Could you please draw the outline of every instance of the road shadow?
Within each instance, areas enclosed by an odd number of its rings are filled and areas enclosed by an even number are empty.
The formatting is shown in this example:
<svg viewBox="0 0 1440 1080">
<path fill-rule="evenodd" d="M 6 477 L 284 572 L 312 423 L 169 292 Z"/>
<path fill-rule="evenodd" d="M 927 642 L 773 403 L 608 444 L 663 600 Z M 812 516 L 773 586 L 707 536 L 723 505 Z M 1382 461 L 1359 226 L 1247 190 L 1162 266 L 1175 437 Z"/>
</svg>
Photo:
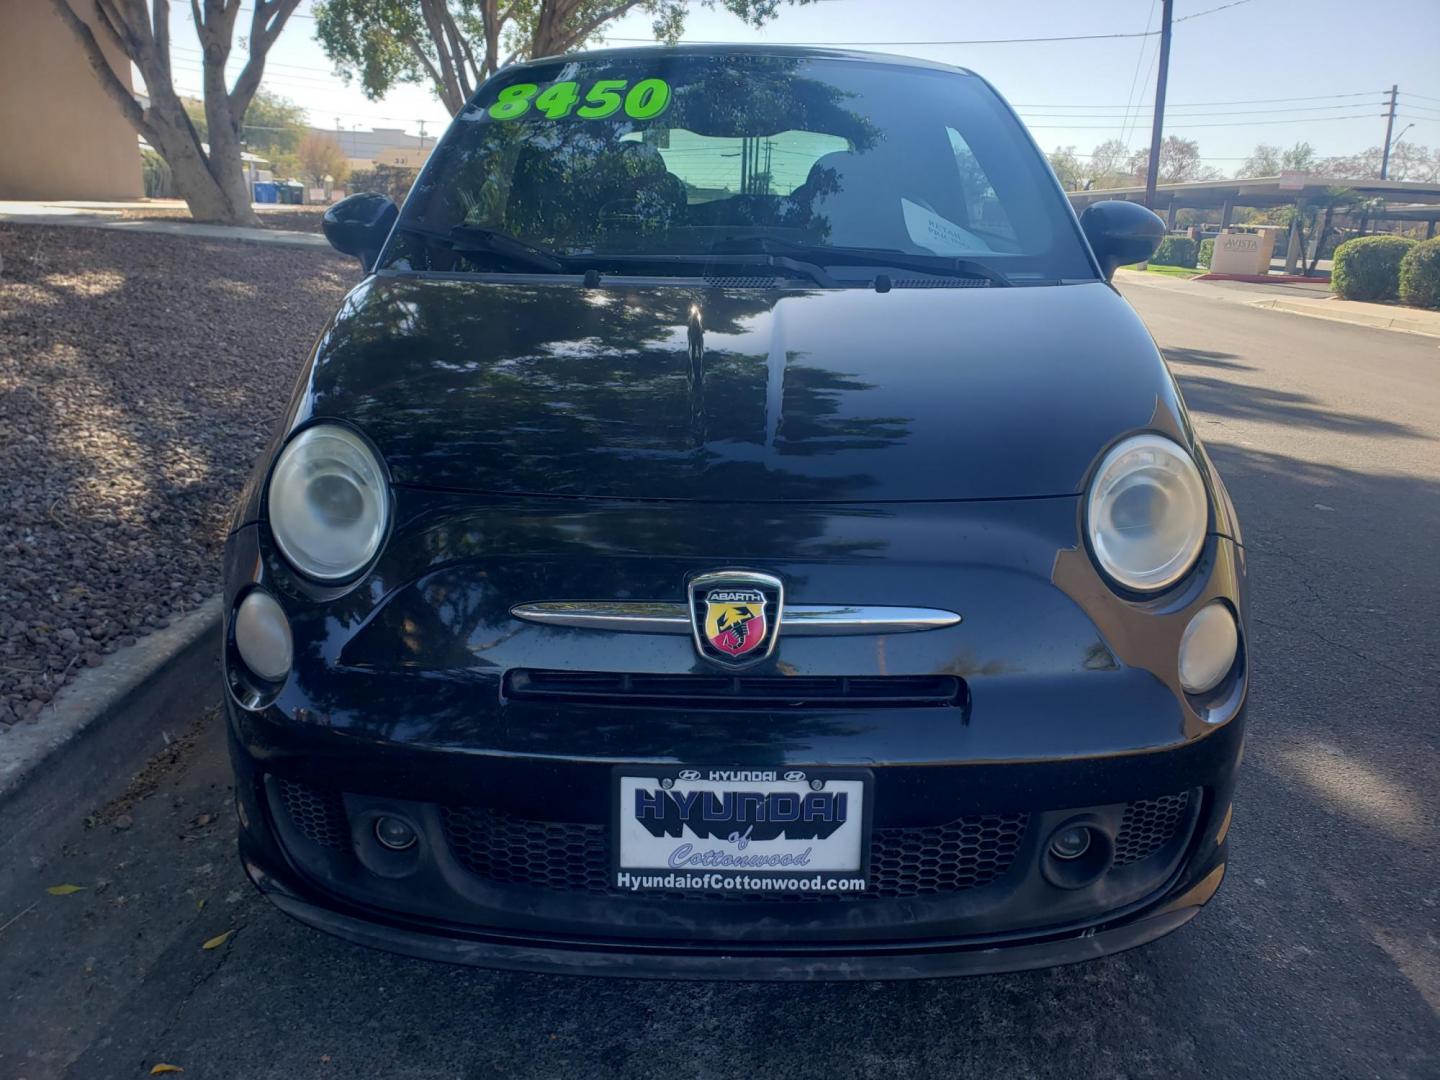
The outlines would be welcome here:
<svg viewBox="0 0 1440 1080">
<path fill-rule="evenodd" d="M 1193 366 L 1202 366 L 1230 370 L 1253 371 L 1257 369 L 1252 365 L 1239 362 L 1239 358 L 1236 354 L 1209 350 L 1179 347 L 1163 347 L 1161 351 L 1166 360 L 1172 364 L 1181 364 Z"/>
<path fill-rule="evenodd" d="M 1191 374 L 1182 370 L 1175 373 L 1188 407 L 1192 412 L 1207 413 L 1226 418 L 1259 421 L 1283 427 L 1304 427 L 1350 434 L 1413 438 L 1431 438 L 1427 434 L 1410 425 L 1363 414 L 1346 412 L 1328 407 L 1310 394 L 1234 382 L 1225 378 Z M 1245 365 L 1225 365 L 1243 369 Z"/>
</svg>

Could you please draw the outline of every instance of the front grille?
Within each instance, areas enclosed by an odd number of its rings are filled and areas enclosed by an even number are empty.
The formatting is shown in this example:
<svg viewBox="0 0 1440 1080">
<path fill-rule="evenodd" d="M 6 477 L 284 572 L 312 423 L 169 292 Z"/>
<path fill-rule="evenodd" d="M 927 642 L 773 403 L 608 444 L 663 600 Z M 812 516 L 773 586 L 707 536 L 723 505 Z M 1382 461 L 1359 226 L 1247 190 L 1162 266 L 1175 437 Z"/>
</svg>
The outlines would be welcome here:
<svg viewBox="0 0 1440 1080">
<path fill-rule="evenodd" d="M 992 883 L 1011 867 L 1023 841 L 1028 814 L 971 815 L 937 826 L 873 829 L 870 853 L 870 886 L 864 893 L 770 894 L 685 893 L 669 898 L 778 902 L 897 898 L 956 892 Z M 604 825 L 534 821 L 483 807 L 442 808 L 445 831 L 455 858 L 473 874 L 498 884 L 521 885 L 564 891 L 609 894 L 622 892 L 611 884 L 610 830 Z"/>
<path fill-rule="evenodd" d="M 349 827 L 340 794 L 331 790 L 314 788 L 277 777 L 276 781 L 285 811 L 298 832 L 308 840 L 322 847 L 338 850 L 349 848 Z"/>
<path fill-rule="evenodd" d="M 1189 791 L 1154 799 L 1137 801 L 1128 804 L 1124 813 L 1120 830 L 1115 839 L 1115 865 L 1120 866 L 1139 861 L 1160 851 L 1173 837 L 1185 814 L 1190 798 Z"/>
<path fill-rule="evenodd" d="M 963 703 L 964 683 L 954 676 L 737 676 L 721 674 L 667 675 L 515 669 L 507 673 L 503 689 L 508 699 L 561 701 L 592 704 L 650 705 L 683 708 L 763 709 L 767 710 L 862 706 L 866 708 L 956 706 Z"/>
</svg>

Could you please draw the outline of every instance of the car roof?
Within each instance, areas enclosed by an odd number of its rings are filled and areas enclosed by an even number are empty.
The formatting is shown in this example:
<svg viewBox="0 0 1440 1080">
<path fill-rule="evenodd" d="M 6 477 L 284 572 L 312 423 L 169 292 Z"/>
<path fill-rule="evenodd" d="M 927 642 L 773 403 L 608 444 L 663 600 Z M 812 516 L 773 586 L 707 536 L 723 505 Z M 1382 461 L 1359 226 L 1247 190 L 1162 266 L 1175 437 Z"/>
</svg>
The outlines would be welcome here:
<svg viewBox="0 0 1440 1080">
<path fill-rule="evenodd" d="M 559 60 L 601 60 L 632 59 L 654 56 L 673 57 L 727 55 L 766 55 L 854 61 L 927 69 L 975 77 L 975 72 L 965 68 L 910 56 L 818 46 L 792 45 L 733 44 L 642 45 L 591 50 L 540 57 L 512 65 L 501 72 Z"/>
</svg>

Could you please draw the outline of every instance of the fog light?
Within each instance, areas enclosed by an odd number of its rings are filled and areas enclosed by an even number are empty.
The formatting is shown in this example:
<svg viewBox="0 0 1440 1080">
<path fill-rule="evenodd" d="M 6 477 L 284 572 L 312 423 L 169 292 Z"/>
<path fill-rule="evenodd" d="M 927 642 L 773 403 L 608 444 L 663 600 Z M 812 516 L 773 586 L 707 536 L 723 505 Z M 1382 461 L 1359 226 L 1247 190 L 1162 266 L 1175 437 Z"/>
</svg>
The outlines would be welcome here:
<svg viewBox="0 0 1440 1080">
<path fill-rule="evenodd" d="M 1074 826 L 1063 830 L 1051 838 L 1050 851 L 1055 857 L 1065 860 L 1077 859 L 1086 853 L 1091 845 L 1091 830 L 1083 826 Z"/>
<path fill-rule="evenodd" d="M 1207 605 L 1196 614 L 1183 633 L 1178 652 L 1179 681 L 1188 693 L 1201 694 L 1214 689 L 1225 677 L 1233 665 L 1238 649 L 1238 632 L 1234 618 L 1228 606 L 1217 600 Z"/>
<path fill-rule="evenodd" d="M 394 851 L 403 851 L 413 846 L 417 840 L 416 832 L 409 823 L 399 817 L 383 816 L 375 820 L 375 834 L 378 841 L 385 847 Z"/>
<path fill-rule="evenodd" d="M 250 671 L 262 679 L 271 682 L 281 682 L 288 674 L 292 665 L 293 643 L 291 628 L 280 604 L 266 592 L 255 588 L 246 595 L 237 609 L 234 628 L 235 644 L 241 658 Z"/>
</svg>

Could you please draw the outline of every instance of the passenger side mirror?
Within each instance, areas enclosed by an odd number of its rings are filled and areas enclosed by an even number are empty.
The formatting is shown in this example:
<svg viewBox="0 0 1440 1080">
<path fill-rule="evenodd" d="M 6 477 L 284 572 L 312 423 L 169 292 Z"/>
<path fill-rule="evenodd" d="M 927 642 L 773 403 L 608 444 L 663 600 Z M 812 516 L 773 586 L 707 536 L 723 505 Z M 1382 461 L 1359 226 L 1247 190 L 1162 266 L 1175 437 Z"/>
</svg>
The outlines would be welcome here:
<svg viewBox="0 0 1440 1080">
<path fill-rule="evenodd" d="M 341 200 L 327 209 L 323 215 L 322 226 L 327 240 L 337 251 L 358 258 L 366 272 L 371 270 L 398 216 L 398 210 L 392 199 L 385 195 L 374 193 L 356 193 Z"/>
<path fill-rule="evenodd" d="M 1092 204 L 1080 215 L 1080 225 L 1102 269 L 1106 280 L 1110 280 L 1117 267 L 1147 260 L 1154 254 L 1166 234 L 1166 224 L 1154 213 L 1138 203 L 1120 200 L 1107 200 Z"/>
</svg>

